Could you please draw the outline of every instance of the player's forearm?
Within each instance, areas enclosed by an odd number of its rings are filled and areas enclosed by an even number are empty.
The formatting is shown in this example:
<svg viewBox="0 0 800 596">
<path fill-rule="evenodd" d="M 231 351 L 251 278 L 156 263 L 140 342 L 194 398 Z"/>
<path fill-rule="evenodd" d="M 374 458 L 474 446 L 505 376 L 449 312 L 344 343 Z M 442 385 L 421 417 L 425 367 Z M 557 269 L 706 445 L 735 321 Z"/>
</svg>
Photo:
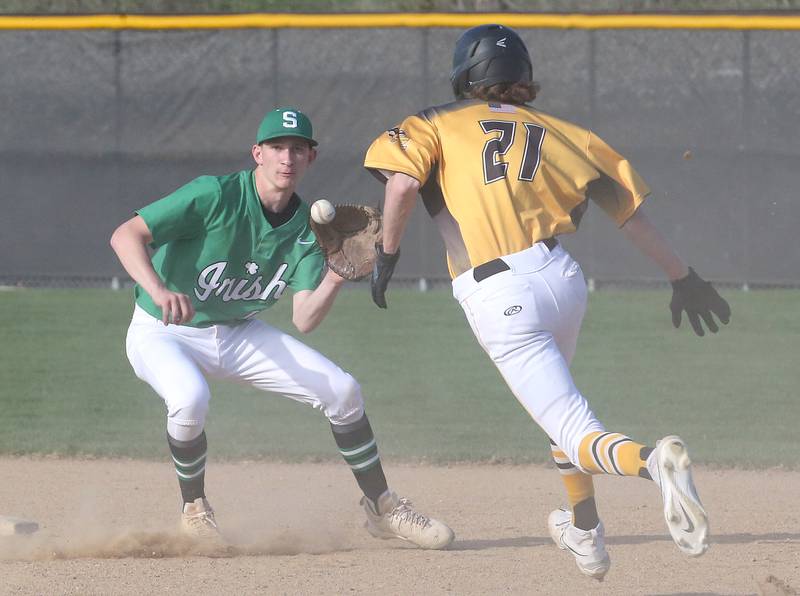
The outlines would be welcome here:
<svg viewBox="0 0 800 596">
<path fill-rule="evenodd" d="M 641 206 L 621 229 L 632 244 L 661 267 L 671 281 L 685 277 L 688 273 L 688 266 L 675 251 L 669 242 L 646 215 Z"/>
<path fill-rule="evenodd" d="M 110 243 L 123 267 L 133 280 L 137 282 L 150 296 L 154 296 L 159 291 L 165 289 L 163 282 L 155 271 L 146 248 L 148 237 L 139 230 L 130 221 L 123 224 L 116 229 L 111 238 Z"/>
<path fill-rule="evenodd" d="M 314 330 L 322 321 L 330 310 L 341 287 L 345 280 L 329 270 L 318 287 L 312 292 L 305 292 L 301 294 L 296 294 L 293 304 L 293 323 L 300 333 L 308 333 Z"/>
<path fill-rule="evenodd" d="M 385 253 L 392 254 L 396 253 L 399 248 L 401 240 L 409 218 L 415 205 L 418 191 L 420 186 L 417 180 L 403 173 L 396 173 L 388 179 L 386 187 L 383 222 L 383 249 Z"/>
</svg>

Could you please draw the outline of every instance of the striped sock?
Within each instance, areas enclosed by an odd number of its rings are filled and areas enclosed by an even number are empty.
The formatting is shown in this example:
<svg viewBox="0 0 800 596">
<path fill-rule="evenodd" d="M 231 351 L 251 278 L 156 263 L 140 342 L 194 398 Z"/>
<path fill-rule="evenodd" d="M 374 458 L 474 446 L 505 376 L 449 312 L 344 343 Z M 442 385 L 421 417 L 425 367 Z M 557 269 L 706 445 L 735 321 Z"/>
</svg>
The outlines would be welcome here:
<svg viewBox="0 0 800 596">
<path fill-rule="evenodd" d="M 379 496 L 388 490 L 387 484 L 379 457 L 377 445 L 370 425 L 366 415 L 354 423 L 343 425 L 331 425 L 333 435 L 340 452 L 352 471 L 361 489 L 368 498 L 376 504 Z"/>
<path fill-rule="evenodd" d="M 206 461 L 207 445 L 206 435 L 204 430 L 200 436 L 190 441 L 179 441 L 168 434 L 167 436 L 184 503 L 189 503 L 199 498 L 204 498 L 204 477 Z"/>
<path fill-rule="evenodd" d="M 594 489 L 592 476 L 584 473 L 573 465 L 565 453 L 550 439 L 552 457 L 559 471 L 566 490 L 568 502 L 573 512 L 573 524 L 583 530 L 591 530 L 597 527 L 599 519 L 594 498 Z"/>
<path fill-rule="evenodd" d="M 593 432 L 585 436 L 581 442 L 579 449 L 579 458 L 581 467 L 590 474 L 610 474 L 628 476 L 642 476 L 642 470 L 646 470 L 646 462 L 642 455 L 651 451 L 646 446 L 637 443 L 628 437 L 619 433 L 609 432 Z"/>
</svg>

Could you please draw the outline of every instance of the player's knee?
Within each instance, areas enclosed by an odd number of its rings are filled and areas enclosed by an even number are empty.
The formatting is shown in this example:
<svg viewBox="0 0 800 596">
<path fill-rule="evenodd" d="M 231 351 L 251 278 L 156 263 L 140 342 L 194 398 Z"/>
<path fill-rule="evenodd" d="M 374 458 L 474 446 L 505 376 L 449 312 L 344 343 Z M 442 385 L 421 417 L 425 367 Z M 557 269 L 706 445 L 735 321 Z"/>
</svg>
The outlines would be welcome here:
<svg viewBox="0 0 800 596">
<path fill-rule="evenodd" d="M 202 431 L 209 408 L 210 392 L 206 384 L 198 384 L 194 387 L 185 387 L 178 395 L 164 397 L 168 407 L 168 423 L 184 427 L 199 428 L 198 434 Z"/>
<path fill-rule="evenodd" d="M 170 438 L 182 443 L 186 443 L 195 441 L 203 433 L 204 425 L 198 424 L 191 425 L 179 424 L 168 418 L 167 427 L 167 432 Z"/>
<path fill-rule="evenodd" d="M 579 431 L 563 439 L 566 446 L 562 447 L 572 463 L 580 470 L 585 473 L 593 473 L 581 464 L 581 446 L 585 438 L 590 435 L 605 432 L 605 428 L 597 419 L 589 421 L 583 425 Z"/>
<path fill-rule="evenodd" d="M 553 401 L 548 411 L 543 414 L 539 413 L 537 421 L 546 431 L 551 438 L 560 448 L 574 465 L 580 467 L 580 447 L 584 437 L 592 433 L 605 431 L 603 425 L 599 422 L 583 397 L 578 393 L 564 395 L 561 399 Z"/>
<path fill-rule="evenodd" d="M 325 411 L 327 417 L 333 424 L 348 424 L 357 421 L 363 416 L 364 404 L 360 386 L 353 376 L 345 371 L 335 377 L 331 378 L 332 398 Z"/>
</svg>

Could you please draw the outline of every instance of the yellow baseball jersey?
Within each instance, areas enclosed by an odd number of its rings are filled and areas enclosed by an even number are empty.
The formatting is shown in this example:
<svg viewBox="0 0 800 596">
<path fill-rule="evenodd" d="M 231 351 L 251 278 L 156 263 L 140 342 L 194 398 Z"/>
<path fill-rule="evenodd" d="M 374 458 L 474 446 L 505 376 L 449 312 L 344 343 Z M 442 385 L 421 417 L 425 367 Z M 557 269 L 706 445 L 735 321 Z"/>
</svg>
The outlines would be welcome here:
<svg viewBox="0 0 800 596">
<path fill-rule="evenodd" d="M 649 188 L 626 160 L 592 132 L 524 105 L 509 105 L 476 100 L 462 100 L 424 110 L 385 132 L 372 143 L 365 157 L 365 167 L 385 181 L 386 172 L 402 172 L 419 180 L 426 209 L 435 218 L 445 208 L 456 222 L 439 227 L 443 234 L 460 234 L 467 257 L 458 260 L 450 252 L 454 243 L 445 238 L 451 276 L 498 257 L 526 249 L 539 240 L 576 231 L 589 199 L 595 202 L 621 227 L 649 193 Z"/>
</svg>

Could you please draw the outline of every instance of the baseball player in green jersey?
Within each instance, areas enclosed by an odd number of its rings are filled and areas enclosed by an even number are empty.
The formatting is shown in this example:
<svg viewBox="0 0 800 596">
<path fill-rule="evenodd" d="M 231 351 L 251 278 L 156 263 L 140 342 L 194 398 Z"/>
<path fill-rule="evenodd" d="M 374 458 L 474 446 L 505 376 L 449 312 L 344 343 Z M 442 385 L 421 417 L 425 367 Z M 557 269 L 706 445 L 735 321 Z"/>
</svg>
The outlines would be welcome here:
<svg viewBox="0 0 800 596">
<path fill-rule="evenodd" d="M 219 538 L 218 526 L 204 491 L 207 445 L 204 427 L 210 399 L 207 376 L 243 382 L 320 409 L 329 420 L 338 449 L 351 468 L 364 495 L 361 501 L 367 515 L 366 528 L 377 538 L 401 538 L 424 548 L 444 548 L 455 537 L 448 526 L 414 511 L 410 502 L 389 491 L 359 385 L 353 377 L 322 355 L 293 337 L 253 317 L 279 300 L 288 287 L 292 290 L 293 323 L 301 333 L 313 331 L 328 313 L 345 279 L 325 267 L 324 258 L 309 224 L 309 208 L 295 193 L 296 186 L 317 155 L 310 119 L 296 108 L 277 108 L 262 120 L 252 152 L 255 168 L 221 176 L 200 176 L 162 199 L 144 207 L 115 230 L 110 242 L 126 271 L 136 282 L 135 309 L 126 340 L 127 355 L 136 374 L 162 396 L 167 408 L 167 438 L 183 498 L 182 529 L 194 537 Z M 146 247 L 156 249 L 151 260 Z"/>
</svg>

